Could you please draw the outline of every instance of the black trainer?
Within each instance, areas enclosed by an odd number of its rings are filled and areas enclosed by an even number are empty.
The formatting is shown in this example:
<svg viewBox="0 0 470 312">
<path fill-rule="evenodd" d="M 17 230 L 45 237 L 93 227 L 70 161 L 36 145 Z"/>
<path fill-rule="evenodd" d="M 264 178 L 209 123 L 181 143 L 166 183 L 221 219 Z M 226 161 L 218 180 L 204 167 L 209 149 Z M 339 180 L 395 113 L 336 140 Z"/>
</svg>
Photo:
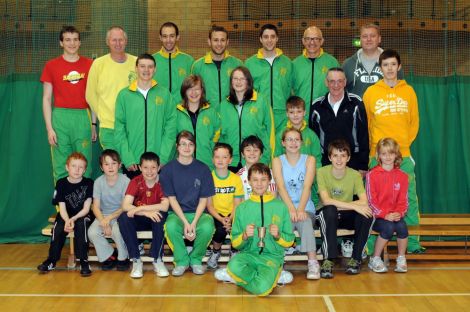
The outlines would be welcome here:
<svg viewBox="0 0 470 312">
<path fill-rule="evenodd" d="M 360 274 L 360 269 L 361 263 L 358 261 L 352 258 L 347 263 L 346 273 L 350 275 Z"/>
<path fill-rule="evenodd" d="M 37 269 L 42 273 L 46 273 L 55 269 L 56 267 L 56 266 L 55 262 L 51 261 L 52 260 L 46 259 L 42 264 L 38 265 Z"/>
<path fill-rule="evenodd" d="M 108 271 L 113 269 L 116 265 L 116 258 L 113 257 L 115 256 L 112 256 L 107 259 L 107 260 L 102 263 L 101 264 L 101 269 L 104 271 Z"/>
<path fill-rule="evenodd" d="M 118 260 L 116 266 L 117 271 L 128 271 L 130 267 L 130 264 L 129 259 L 124 259 L 126 260 Z"/>
<path fill-rule="evenodd" d="M 328 279 L 334 278 L 333 277 L 333 270 L 334 262 L 330 260 L 327 259 L 323 261 L 323 262 L 320 269 L 320 274 L 321 278 Z"/>
<path fill-rule="evenodd" d="M 80 260 L 80 274 L 82 277 L 86 277 L 91 276 L 92 272 L 90 268 L 89 264 L 87 260 Z"/>
</svg>

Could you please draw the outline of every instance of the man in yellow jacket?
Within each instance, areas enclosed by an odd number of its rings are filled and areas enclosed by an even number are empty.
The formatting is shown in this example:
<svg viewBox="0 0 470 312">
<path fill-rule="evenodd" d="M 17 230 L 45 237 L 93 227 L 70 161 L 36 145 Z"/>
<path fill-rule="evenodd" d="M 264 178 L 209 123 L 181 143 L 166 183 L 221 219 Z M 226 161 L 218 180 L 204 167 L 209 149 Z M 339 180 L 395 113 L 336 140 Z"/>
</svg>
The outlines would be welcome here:
<svg viewBox="0 0 470 312">
<path fill-rule="evenodd" d="M 384 50 L 379 58 L 379 64 L 384 75 L 383 79 L 378 81 L 375 85 L 369 87 L 364 94 L 363 100 L 367 115 L 368 121 L 370 152 L 370 168 L 374 167 L 377 163 L 375 156 L 376 145 L 379 140 L 386 137 L 394 138 L 399 144 L 401 153 L 403 157 L 403 161 L 400 168 L 408 175 L 409 183 L 408 194 L 409 206 L 408 211 L 405 217 L 405 222 L 409 225 L 415 225 L 419 224 L 419 214 L 415 175 L 414 171 L 415 163 L 411 155 L 410 148 L 418 133 L 419 123 L 418 103 L 414 89 L 403 80 L 398 80 L 398 72 L 401 68 L 401 60 L 399 54 L 393 50 Z M 413 253 L 423 253 L 426 249 L 420 246 L 418 236 L 409 236 L 408 252 Z"/>
<path fill-rule="evenodd" d="M 93 63 L 89 71 L 86 91 L 86 99 L 90 107 L 96 114 L 100 123 L 99 134 L 100 143 L 103 149 L 115 149 L 114 140 L 115 104 L 119 91 L 128 86 L 136 77 L 135 71 L 136 63 L 136 57 L 125 52 L 127 41 L 127 35 L 123 28 L 119 26 L 113 26 L 107 30 L 106 43 L 109 47 L 110 53 L 96 59 Z"/>
</svg>

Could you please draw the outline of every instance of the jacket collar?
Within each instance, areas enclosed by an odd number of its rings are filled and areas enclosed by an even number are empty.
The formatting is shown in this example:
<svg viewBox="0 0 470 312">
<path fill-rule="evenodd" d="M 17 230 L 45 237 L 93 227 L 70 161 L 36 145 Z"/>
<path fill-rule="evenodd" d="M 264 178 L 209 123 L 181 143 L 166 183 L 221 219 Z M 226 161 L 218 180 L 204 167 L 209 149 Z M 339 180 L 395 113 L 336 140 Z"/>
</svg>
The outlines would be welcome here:
<svg viewBox="0 0 470 312">
<path fill-rule="evenodd" d="M 263 50 L 264 49 L 260 48 L 257 53 L 256 55 L 258 59 L 263 59 L 265 58 L 263 54 Z M 275 48 L 276 53 L 275 58 L 279 57 L 279 56 L 283 55 L 283 51 L 281 49 L 277 48 Z"/>
<path fill-rule="evenodd" d="M 268 192 L 263 195 L 263 202 L 265 203 L 271 201 L 275 199 L 274 195 L 272 195 L 272 194 Z M 251 200 L 258 203 L 261 202 L 260 196 L 253 193 L 250 196 L 250 200 Z"/>
<path fill-rule="evenodd" d="M 320 48 L 320 54 L 315 58 L 320 58 L 324 53 L 324 52 L 323 48 Z M 305 49 L 303 49 L 303 53 L 302 54 L 305 58 L 309 58 L 307 54 L 307 50 Z"/>
<path fill-rule="evenodd" d="M 302 124 L 299 130 L 302 132 L 307 126 L 307 122 L 304 120 L 303 119 Z M 292 124 L 290 120 L 289 121 L 288 119 L 286 128 L 293 128 Z"/>
<path fill-rule="evenodd" d="M 204 63 L 208 64 L 213 63 L 213 61 L 212 57 L 211 52 L 207 52 L 207 53 L 204 57 Z M 229 52 L 227 51 L 229 50 L 225 50 L 224 55 L 224 60 L 230 56 Z"/>
<path fill-rule="evenodd" d="M 133 80 L 135 81 L 131 82 L 128 88 L 130 90 L 134 92 L 136 92 L 138 88 L 137 81 L 138 80 Z M 153 79 L 152 78 L 152 83 L 151 88 L 155 87 L 158 83 Z"/>
<path fill-rule="evenodd" d="M 166 52 L 164 48 L 162 47 L 160 51 L 158 53 L 164 57 L 169 59 L 170 53 Z M 181 52 L 178 47 L 176 47 L 175 52 L 171 53 L 171 57 L 172 59 L 177 57 L 177 56 L 182 53 Z"/>
</svg>

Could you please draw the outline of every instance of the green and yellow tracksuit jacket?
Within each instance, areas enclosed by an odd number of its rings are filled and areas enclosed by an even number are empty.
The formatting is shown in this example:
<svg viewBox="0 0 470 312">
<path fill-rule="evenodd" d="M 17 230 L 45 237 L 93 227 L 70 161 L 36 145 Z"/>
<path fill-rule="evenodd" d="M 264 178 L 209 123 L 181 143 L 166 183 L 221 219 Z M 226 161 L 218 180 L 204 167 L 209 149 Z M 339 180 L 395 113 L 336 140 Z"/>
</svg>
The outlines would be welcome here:
<svg viewBox="0 0 470 312">
<path fill-rule="evenodd" d="M 156 62 L 156 70 L 153 79 L 157 81 L 159 85 L 168 89 L 173 97 L 174 102 L 178 104 L 181 100 L 181 95 L 180 91 L 182 83 L 187 76 L 191 74 L 191 67 L 195 59 L 191 55 L 181 52 L 177 47 L 175 53 L 167 53 L 163 48 L 153 55 Z"/>
<path fill-rule="evenodd" d="M 180 133 L 181 131 L 186 130 L 194 134 L 196 138 L 196 146 L 195 155 L 197 159 L 205 163 L 209 168 L 213 169 L 212 157 L 214 144 L 219 141 L 220 133 L 220 115 L 211 107 L 209 103 L 205 103 L 200 109 L 198 115 L 195 130 L 188 112 L 181 104 L 177 104 L 176 133 Z"/>
<path fill-rule="evenodd" d="M 237 67 L 243 64 L 242 61 L 235 57 L 230 55 L 228 51 L 226 51 L 219 71 L 212 59 L 211 53 L 209 52 L 203 57 L 202 57 L 195 62 L 192 67 L 192 74 L 201 76 L 204 82 L 206 98 L 213 108 L 219 113 L 220 108 L 220 104 L 229 94 L 231 72 Z"/>
<path fill-rule="evenodd" d="M 156 153 L 160 158 L 161 164 L 165 164 L 171 159 L 174 154 L 176 134 L 176 113 L 175 104 L 169 92 L 166 88 L 160 87 L 154 79 L 150 90 L 149 90 L 146 99 L 137 88 L 137 80 L 130 84 L 128 88 L 122 89 L 118 95 L 116 102 L 115 127 L 114 140 L 116 146 L 121 156 L 123 164 L 127 167 L 134 164 L 138 164 L 141 154 L 146 151 L 151 151 Z"/>
</svg>

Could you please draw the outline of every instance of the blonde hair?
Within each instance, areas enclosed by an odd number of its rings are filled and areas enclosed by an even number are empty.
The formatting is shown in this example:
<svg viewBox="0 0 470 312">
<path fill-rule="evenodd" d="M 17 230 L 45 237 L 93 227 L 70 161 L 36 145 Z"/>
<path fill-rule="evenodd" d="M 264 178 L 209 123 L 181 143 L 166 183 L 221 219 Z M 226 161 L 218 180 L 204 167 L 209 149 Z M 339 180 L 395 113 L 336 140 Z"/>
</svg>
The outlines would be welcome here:
<svg viewBox="0 0 470 312">
<path fill-rule="evenodd" d="M 291 132 L 295 132 L 299 134 L 301 142 L 302 140 L 303 142 L 303 139 L 301 131 L 295 128 L 290 127 L 292 128 L 287 128 L 283 131 L 281 139 L 283 141 L 285 141 L 287 134 Z"/>
<path fill-rule="evenodd" d="M 379 165 L 382 165 L 381 161 L 379 157 L 379 153 L 384 149 L 390 152 L 391 153 L 395 154 L 395 158 L 394 165 L 395 168 L 399 168 L 403 159 L 400 150 L 400 148 L 397 142 L 392 138 L 383 138 L 381 139 L 380 139 L 376 146 L 376 158 L 378 162 Z"/>
</svg>

